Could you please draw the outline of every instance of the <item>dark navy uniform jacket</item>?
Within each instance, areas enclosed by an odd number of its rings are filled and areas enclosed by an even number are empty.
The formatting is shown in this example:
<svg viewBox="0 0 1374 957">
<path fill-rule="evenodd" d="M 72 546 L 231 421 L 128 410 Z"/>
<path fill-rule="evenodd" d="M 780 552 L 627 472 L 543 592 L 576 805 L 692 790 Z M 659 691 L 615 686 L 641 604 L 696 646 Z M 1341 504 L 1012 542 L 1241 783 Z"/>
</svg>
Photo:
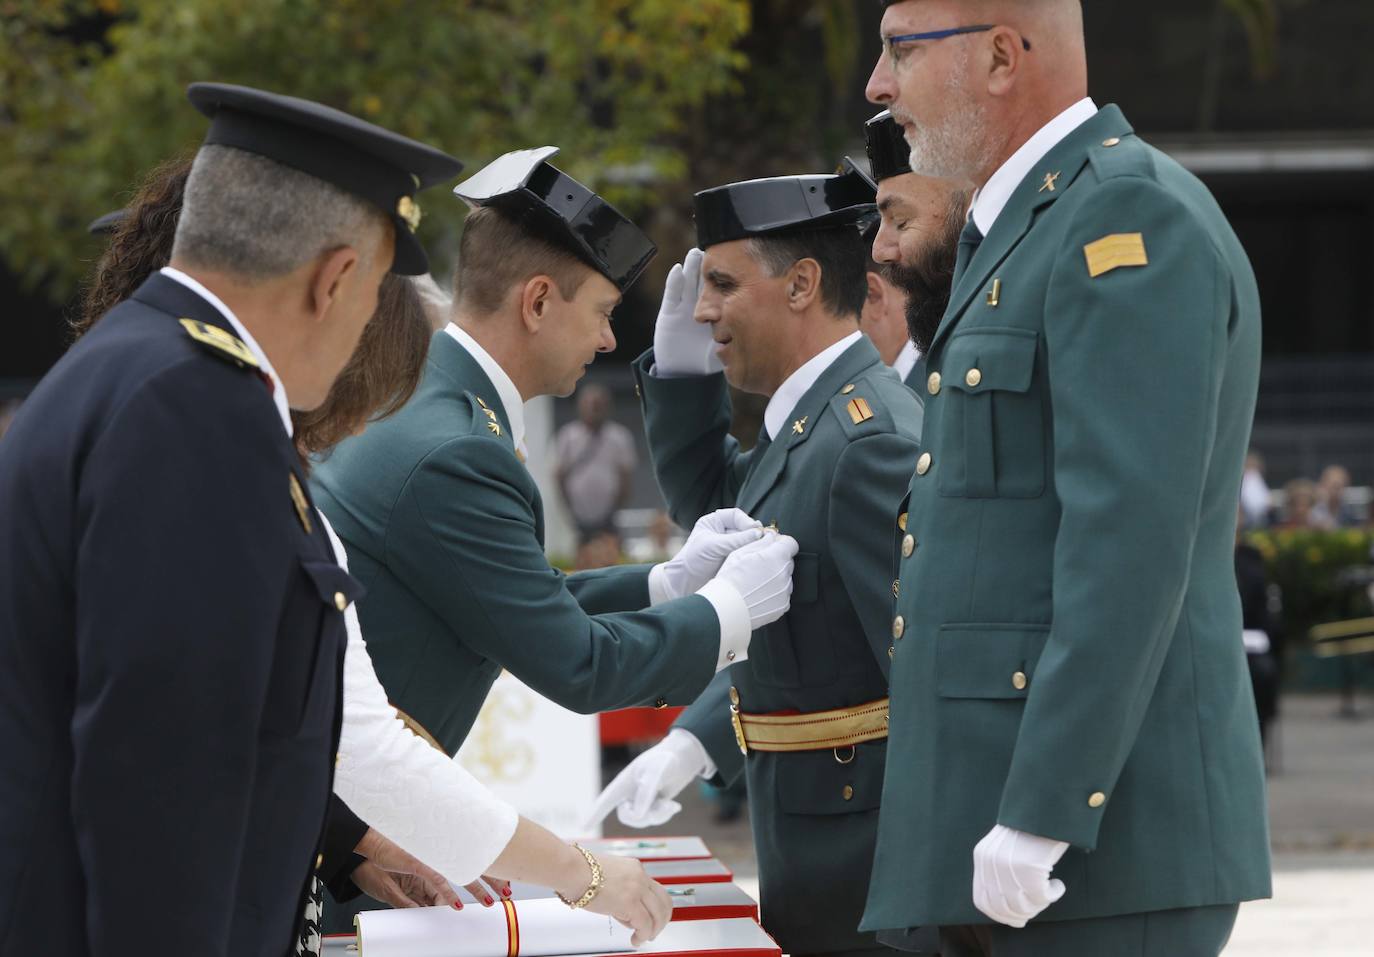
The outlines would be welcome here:
<svg viewBox="0 0 1374 957">
<path fill-rule="evenodd" d="M 339 568 L 307 498 L 296 499 L 292 484 L 307 488 L 296 454 L 257 368 L 191 336 L 179 319 L 188 317 L 233 334 L 218 310 L 173 280 L 156 274 L 74 346 L 32 393 L 0 448 L 0 954 L 61 956 L 187 952 L 281 957 L 292 944 L 325 819 L 339 729 L 344 628 L 340 606 L 356 597 L 359 586 Z"/>
</svg>

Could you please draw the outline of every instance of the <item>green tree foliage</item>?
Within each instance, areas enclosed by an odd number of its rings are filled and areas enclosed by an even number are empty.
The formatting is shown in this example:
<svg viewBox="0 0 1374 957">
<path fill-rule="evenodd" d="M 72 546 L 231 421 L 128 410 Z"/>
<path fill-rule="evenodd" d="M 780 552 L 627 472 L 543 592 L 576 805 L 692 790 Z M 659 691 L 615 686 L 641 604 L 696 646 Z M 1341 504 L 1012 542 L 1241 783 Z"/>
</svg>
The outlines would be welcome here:
<svg viewBox="0 0 1374 957">
<path fill-rule="evenodd" d="M 88 220 L 123 203 L 143 173 L 164 158 L 196 147 L 206 123 L 183 98 L 186 85 L 197 80 L 236 82 L 316 99 L 441 147 L 476 168 L 506 150 L 550 143 L 562 147 L 561 166 L 632 211 L 643 208 L 653 192 L 686 176 L 681 142 L 686 112 L 709 97 L 727 91 L 746 62 L 734 46 L 750 25 L 749 0 L 284 0 L 0 0 L 0 208 L 0 254 L 31 284 L 43 284 L 56 299 L 67 296 L 99 247 L 83 234 Z M 441 244 L 452 240 L 462 216 L 461 203 L 440 189 L 423 200 L 425 241 Z"/>
</svg>

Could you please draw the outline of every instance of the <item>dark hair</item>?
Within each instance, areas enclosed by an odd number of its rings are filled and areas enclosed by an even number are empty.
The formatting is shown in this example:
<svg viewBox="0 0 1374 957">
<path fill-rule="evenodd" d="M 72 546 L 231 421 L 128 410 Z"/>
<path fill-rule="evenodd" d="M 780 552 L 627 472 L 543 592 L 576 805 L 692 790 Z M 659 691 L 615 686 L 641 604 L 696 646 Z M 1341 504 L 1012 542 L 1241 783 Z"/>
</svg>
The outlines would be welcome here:
<svg viewBox="0 0 1374 957">
<path fill-rule="evenodd" d="M 79 338 L 113 307 L 126 299 L 153 273 L 169 263 L 186 182 L 194 158 L 188 155 L 165 161 L 147 175 L 111 236 L 105 250 L 83 290 L 78 314 L 69 322 L 74 338 Z"/>
<path fill-rule="evenodd" d="M 772 276 L 779 276 L 800 260 L 808 258 L 815 260 L 821 268 L 821 295 L 823 303 L 834 314 L 844 317 L 858 317 L 867 298 L 866 254 L 859 230 L 854 224 L 837 227 L 770 234 L 749 239 L 754 255 Z"/>
<path fill-rule="evenodd" d="M 411 398 L 420 381 L 432 332 L 421 295 L 412 279 L 387 272 L 381 283 L 376 311 L 366 325 L 355 352 L 332 385 L 324 403 L 309 412 L 292 412 L 296 446 L 302 456 L 322 454 L 369 423 L 396 413 Z"/>
<path fill-rule="evenodd" d="M 296 445 L 302 456 L 320 453 L 370 422 L 394 413 L 413 395 L 423 371 L 431 330 L 419 291 L 410 279 L 388 273 L 380 285 L 377 308 L 365 327 L 357 348 L 335 381 L 323 405 L 308 413 L 292 413 Z M 130 296 L 149 276 L 169 262 L 192 158 L 184 157 L 163 163 L 151 172 L 140 187 L 84 290 L 80 315 L 71 322 L 75 335 L 79 338 L 115 306 Z"/>
<path fill-rule="evenodd" d="M 498 311 L 512 287 L 538 275 L 547 275 L 553 280 L 565 302 L 572 300 L 593 270 L 579 257 L 561 246 L 533 234 L 528 226 L 502 210 L 489 206 L 476 208 L 466 217 L 460 242 L 459 255 L 454 280 L 454 300 L 478 315 L 489 315 Z"/>
</svg>

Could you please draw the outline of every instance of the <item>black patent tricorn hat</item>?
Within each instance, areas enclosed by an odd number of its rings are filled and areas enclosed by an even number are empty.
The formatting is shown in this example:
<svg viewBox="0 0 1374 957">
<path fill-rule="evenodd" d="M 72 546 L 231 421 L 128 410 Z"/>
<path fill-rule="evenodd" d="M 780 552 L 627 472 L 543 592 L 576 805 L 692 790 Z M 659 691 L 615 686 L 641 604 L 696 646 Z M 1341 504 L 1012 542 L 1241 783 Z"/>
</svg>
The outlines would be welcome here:
<svg viewBox="0 0 1374 957">
<path fill-rule="evenodd" d="M 544 238 L 565 247 L 612 282 L 622 293 L 629 290 L 658 251 L 655 243 L 637 226 L 597 194 L 546 161 L 560 151 L 558 147 L 546 146 L 510 152 L 500 157 L 454 188 L 454 193 L 472 207 L 492 206 L 503 210 Z"/>
<path fill-rule="evenodd" d="M 414 276 L 428 272 L 428 259 L 414 232 L 420 220 L 420 209 L 414 198 L 418 191 L 455 176 L 462 168 L 462 163 L 439 150 L 333 108 L 307 100 L 236 85 L 216 83 L 192 83 L 187 92 L 192 105 L 212 120 L 204 144 L 228 146 L 260 155 L 338 187 L 378 206 L 395 225 L 395 250 L 391 272 Z M 264 197 L 264 201 L 290 202 L 290 197 Z"/>
<path fill-rule="evenodd" d="M 125 207 L 105 213 L 89 223 L 87 230 L 90 235 L 112 235 L 122 223 L 129 213 Z"/>
<path fill-rule="evenodd" d="M 910 165 L 910 147 L 907 143 L 902 128 L 893 118 L 889 110 L 883 110 L 865 123 L 865 138 L 871 176 L 875 183 L 891 177 L 912 172 Z"/>
<path fill-rule="evenodd" d="M 701 191 L 694 196 L 698 247 L 704 249 L 723 242 L 794 230 L 856 225 L 874 206 L 876 194 L 871 182 L 852 168 L 839 174 L 788 176 L 744 181 Z"/>
</svg>

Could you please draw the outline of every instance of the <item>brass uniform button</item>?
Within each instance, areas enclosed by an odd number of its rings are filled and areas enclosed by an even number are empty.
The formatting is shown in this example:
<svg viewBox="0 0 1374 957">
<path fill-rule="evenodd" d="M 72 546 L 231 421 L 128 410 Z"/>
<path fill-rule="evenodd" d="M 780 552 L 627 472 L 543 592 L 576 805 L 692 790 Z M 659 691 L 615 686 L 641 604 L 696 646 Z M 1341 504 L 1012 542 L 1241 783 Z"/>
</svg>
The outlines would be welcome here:
<svg viewBox="0 0 1374 957">
<path fill-rule="evenodd" d="M 916 467 L 916 471 L 917 475 L 924 476 L 930 469 L 932 462 L 932 455 L 928 452 L 924 452 L 919 458 Z"/>
<path fill-rule="evenodd" d="M 1012 685 L 1018 691 L 1026 689 L 1028 683 L 1026 675 L 1020 671 L 1016 671 L 1012 677 Z"/>
<path fill-rule="evenodd" d="M 890 659 L 893 659 L 895 656 L 895 647 L 890 646 L 887 651 Z"/>
<path fill-rule="evenodd" d="M 731 661 L 732 662 L 736 660 L 737 654 L 735 651 L 727 652 L 726 657 L 727 661 Z"/>
<path fill-rule="evenodd" d="M 939 372 L 933 372 L 928 376 L 927 389 L 929 394 L 933 396 L 938 395 L 941 389 L 941 376 Z"/>
<path fill-rule="evenodd" d="M 854 795 L 854 790 L 852 785 L 846 784 L 842 791 L 842 796 L 845 801 L 851 801 Z"/>
<path fill-rule="evenodd" d="M 909 516 L 909 512 L 903 512 L 899 514 L 897 522 L 899 529 L 904 532 L 907 530 Z"/>
<path fill-rule="evenodd" d="M 655 702 L 655 708 L 660 710 L 665 709 L 668 705 L 667 701 L 663 698 L 659 697 Z"/>
<path fill-rule="evenodd" d="M 971 388 L 975 388 L 981 383 L 982 379 L 981 370 L 975 367 L 970 369 L 966 374 L 965 379 L 966 384 Z"/>
<path fill-rule="evenodd" d="M 892 584 L 892 592 L 894 599 L 899 597 L 900 580 L 894 580 Z"/>
<path fill-rule="evenodd" d="M 1110 148 L 1119 145 L 1122 140 L 1118 137 L 1110 137 L 1102 142 L 1102 146 Z"/>
<path fill-rule="evenodd" d="M 915 540 L 913 535 L 907 533 L 902 542 L 902 553 L 903 557 L 909 557 L 913 554 L 915 547 Z"/>
<path fill-rule="evenodd" d="M 315 863 L 315 869 L 318 870 L 321 868 L 323 861 L 323 854 L 321 853 L 317 855 Z"/>
<path fill-rule="evenodd" d="M 1088 804 L 1092 809 L 1100 808 L 1106 801 L 1106 797 L 1104 793 L 1099 791 L 1100 792 L 1095 792 L 1088 798 Z"/>
<path fill-rule="evenodd" d="M 336 592 L 334 595 L 334 603 L 337 610 L 343 612 L 347 607 L 348 602 L 346 596 L 341 592 Z"/>
<path fill-rule="evenodd" d="M 740 701 L 740 697 L 736 687 L 732 686 L 729 691 L 729 697 L 732 705 L 738 707 Z"/>
<path fill-rule="evenodd" d="M 855 386 L 851 383 L 852 384 L 846 384 L 841 390 L 841 395 L 848 395 L 854 391 Z"/>
<path fill-rule="evenodd" d="M 904 635 L 905 624 L 903 616 L 899 615 L 894 618 L 892 626 L 892 634 L 895 639 L 899 639 Z"/>
</svg>

